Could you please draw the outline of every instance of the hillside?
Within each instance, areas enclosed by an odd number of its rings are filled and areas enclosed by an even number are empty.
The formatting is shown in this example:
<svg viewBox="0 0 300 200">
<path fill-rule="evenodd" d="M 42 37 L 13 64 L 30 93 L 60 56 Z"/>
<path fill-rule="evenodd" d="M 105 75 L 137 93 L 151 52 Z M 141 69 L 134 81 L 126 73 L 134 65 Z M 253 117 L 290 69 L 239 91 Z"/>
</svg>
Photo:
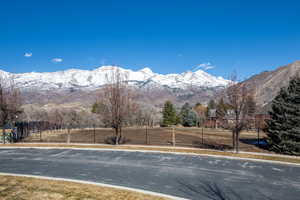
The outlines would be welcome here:
<svg viewBox="0 0 300 200">
<path fill-rule="evenodd" d="M 281 87 L 283 87 L 287 86 L 289 81 L 290 77 L 294 76 L 300 73 L 300 61 L 296 61 L 296 62 L 283 66 L 280 67 L 272 71 L 267 71 L 253 76 L 247 80 L 242 83 L 245 84 L 249 87 L 254 88 L 256 92 L 255 94 L 256 100 L 258 105 L 265 106 L 267 106 L 277 94 L 279 91 Z"/>
</svg>

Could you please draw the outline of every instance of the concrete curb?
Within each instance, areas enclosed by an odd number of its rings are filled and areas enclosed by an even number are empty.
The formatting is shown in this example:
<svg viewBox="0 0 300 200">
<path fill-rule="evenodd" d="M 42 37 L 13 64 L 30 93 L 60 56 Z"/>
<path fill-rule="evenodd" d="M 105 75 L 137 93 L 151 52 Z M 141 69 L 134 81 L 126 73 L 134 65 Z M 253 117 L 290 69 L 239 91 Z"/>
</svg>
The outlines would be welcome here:
<svg viewBox="0 0 300 200">
<path fill-rule="evenodd" d="M 147 191 L 145 190 L 132 188 L 121 186 L 107 184 L 94 182 L 89 181 L 85 181 L 73 179 L 58 178 L 54 177 L 41 176 L 25 174 L 6 173 L 1 173 L 0 171 L 0 176 L 10 176 L 21 177 L 34 178 L 46 180 L 63 181 L 78 183 L 84 184 L 88 184 L 92 185 L 105 187 L 123 190 L 145 194 L 154 196 L 172 199 L 177 200 L 187 200 L 187 199 L 170 195 L 155 192 Z"/>
<path fill-rule="evenodd" d="M 118 146 L 125 147 L 135 147 L 150 148 L 148 147 L 167 149 L 171 149 L 190 150 L 207 150 L 217 152 L 225 152 L 234 153 L 234 151 L 223 151 L 212 149 L 198 148 L 188 147 L 168 146 L 150 145 L 128 145 L 124 144 L 126 145 L 120 145 Z M 32 143 L 19 143 L 17 144 L 34 145 L 70 145 L 89 146 L 96 146 L 111 147 L 114 145 L 104 144 L 93 144 L 75 143 Z M 243 154 L 260 155 L 278 157 L 295 158 L 300 160 L 300 156 L 285 155 L 281 154 L 264 153 L 254 152 L 240 151 L 241 154 Z"/>
<path fill-rule="evenodd" d="M 78 150 L 97 151 L 114 151 L 133 152 L 152 153 L 174 154 L 181 155 L 185 155 L 202 156 L 219 158 L 223 158 L 235 160 L 245 160 L 250 161 L 261 162 L 277 164 L 300 166 L 300 164 L 296 163 L 294 163 L 279 161 L 266 160 L 262 159 L 248 158 L 237 157 L 220 155 L 205 154 L 184 152 L 170 152 L 155 150 L 148 150 L 128 149 L 124 149 L 104 148 L 90 148 L 70 147 L 19 147 L 15 146 L 15 147 L 10 146 L 4 147 L 6 146 L 0 146 L 0 149 L 65 149 Z"/>
</svg>

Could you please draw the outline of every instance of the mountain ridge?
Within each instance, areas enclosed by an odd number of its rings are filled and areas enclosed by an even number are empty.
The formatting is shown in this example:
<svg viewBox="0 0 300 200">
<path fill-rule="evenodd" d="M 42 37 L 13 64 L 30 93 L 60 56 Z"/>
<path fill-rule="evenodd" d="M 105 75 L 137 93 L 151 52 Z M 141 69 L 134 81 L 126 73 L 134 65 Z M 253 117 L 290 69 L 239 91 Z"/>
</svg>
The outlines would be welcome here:
<svg viewBox="0 0 300 200">
<path fill-rule="evenodd" d="M 41 90 L 62 89 L 79 88 L 92 89 L 92 90 L 104 85 L 107 83 L 105 76 L 113 70 L 117 68 L 128 77 L 128 82 L 139 87 L 144 87 L 149 83 L 156 84 L 156 86 L 166 86 L 170 88 L 177 88 L 184 89 L 190 86 L 207 87 L 225 87 L 230 81 L 223 78 L 214 76 L 202 70 L 198 70 L 194 72 L 189 71 L 178 74 L 164 74 L 154 73 L 151 69 L 147 67 L 137 71 L 116 66 L 102 66 L 92 70 L 73 69 L 73 68 L 61 71 L 51 72 L 38 72 L 16 73 L 12 73 L 0 70 L 0 76 L 3 78 L 13 78 L 16 86 L 22 89 L 36 89 Z"/>
<path fill-rule="evenodd" d="M 254 89 L 255 93 L 255 97 L 257 104 L 268 108 L 270 103 L 278 93 L 280 89 L 280 88 L 285 87 L 288 85 L 290 78 L 297 75 L 299 76 L 300 74 L 300 62 L 299 60 L 292 63 L 282 66 L 279 67 L 274 70 L 270 71 L 265 71 L 255 75 L 246 80 L 241 83 L 244 84 L 248 87 Z"/>
</svg>

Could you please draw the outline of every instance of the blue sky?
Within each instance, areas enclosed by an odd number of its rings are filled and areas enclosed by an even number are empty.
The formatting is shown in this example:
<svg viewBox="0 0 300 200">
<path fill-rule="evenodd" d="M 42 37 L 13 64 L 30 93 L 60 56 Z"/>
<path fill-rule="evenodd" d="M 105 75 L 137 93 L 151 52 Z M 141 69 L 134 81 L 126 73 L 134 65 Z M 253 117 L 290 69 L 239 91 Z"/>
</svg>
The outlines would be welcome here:
<svg viewBox="0 0 300 200">
<path fill-rule="evenodd" d="M 11 72 L 54 71 L 71 68 L 92 69 L 104 64 L 109 65 L 113 64 L 136 70 L 147 66 L 159 73 L 179 73 L 193 68 L 202 63 L 209 62 L 216 67 L 207 71 L 210 73 L 227 78 L 231 72 L 236 70 L 241 78 L 299 60 L 300 46 L 300 1 L 262 1 L 239 1 L 163 0 L 118 0 L 94 0 L 79 0 L 67 1 L 61 0 L 37 1 L 0 0 L 0 69 Z"/>
</svg>

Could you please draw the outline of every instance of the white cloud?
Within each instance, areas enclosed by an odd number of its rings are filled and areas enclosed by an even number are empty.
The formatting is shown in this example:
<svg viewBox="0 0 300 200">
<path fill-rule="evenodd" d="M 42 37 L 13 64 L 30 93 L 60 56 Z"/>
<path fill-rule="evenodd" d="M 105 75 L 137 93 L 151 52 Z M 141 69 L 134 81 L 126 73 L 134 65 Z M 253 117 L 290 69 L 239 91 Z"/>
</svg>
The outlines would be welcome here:
<svg viewBox="0 0 300 200">
<path fill-rule="evenodd" d="M 215 66 L 214 66 L 209 62 L 200 64 L 196 67 L 195 66 L 195 70 L 201 69 L 205 70 L 209 70 L 215 68 Z"/>
<path fill-rule="evenodd" d="M 59 63 L 63 61 L 63 59 L 61 58 L 53 58 L 52 61 L 54 63 Z"/>
<path fill-rule="evenodd" d="M 24 57 L 32 57 L 33 54 L 29 52 L 27 53 L 26 54 L 25 52 Z"/>
</svg>

